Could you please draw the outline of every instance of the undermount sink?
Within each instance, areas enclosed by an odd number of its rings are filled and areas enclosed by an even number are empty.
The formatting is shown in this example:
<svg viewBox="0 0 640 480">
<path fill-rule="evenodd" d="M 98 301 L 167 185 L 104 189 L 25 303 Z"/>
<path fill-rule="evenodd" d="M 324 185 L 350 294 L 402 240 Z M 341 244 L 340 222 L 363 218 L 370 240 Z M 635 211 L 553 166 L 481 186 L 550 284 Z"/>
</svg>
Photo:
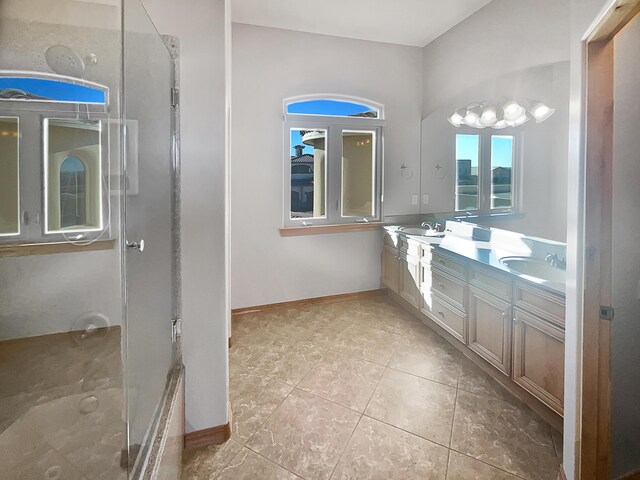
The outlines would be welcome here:
<svg viewBox="0 0 640 480">
<path fill-rule="evenodd" d="M 408 235 L 417 235 L 422 236 L 437 237 L 445 235 L 443 232 L 439 232 L 435 230 L 422 227 L 399 227 L 399 231 Z"/>
<path fill-rule="evenodd" d="M 544 260 L 536 258 L 511 256 L 513 257 L 503 257 L 499 261 L 510 270 L 517 274 L 523 275 L 537 279 L 551 282 L 565 284 L 566 272 L 549 264 Z"/>
</svg>

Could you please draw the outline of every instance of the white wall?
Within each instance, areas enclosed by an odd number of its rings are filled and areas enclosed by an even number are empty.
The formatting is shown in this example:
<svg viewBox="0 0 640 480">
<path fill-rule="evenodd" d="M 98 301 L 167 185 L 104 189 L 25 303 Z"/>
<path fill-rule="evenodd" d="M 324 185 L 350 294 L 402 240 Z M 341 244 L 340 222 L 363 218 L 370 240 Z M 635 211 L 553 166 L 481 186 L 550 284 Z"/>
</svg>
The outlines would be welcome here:
<svg viewBox="0 0 640 480">
<path fill-rule="evenodd" d="M 553 116 L 541 124 L 530 122 L 513 131 L 524 133 L 523 165 L 520 170 L 523 218 L 480 222 L 487 225 L 560 241 L 566 240 L 566 160 L 567 156 L 569 57 L 569 0 L 525 0 L 521 1 L 495 0 L 453 28 L 423 49 L 424 78 L 422 148 L 422 194 L 429 194 L 429 205 L 422 205 L 422 213 L 453 212 L 455 171 L 454 156 L 454 136 L 457 130 L 445 120 L 454 110 L 473 102 L 510 97 L 541 100 L 557 109 Z M 444 166 L 448 175 L 442 180 L 435 175 L 437 165 Z"/>
<path fill-rule="evenodd" d="M 384 104 L 386 113 L 384 210 L 385 215 L 418 212 L 418 206 L 411 206 L 411 194 L 419 194 L 419 164 L 422 70 L 421 49 L 246 25 L 233 23 L 233 52 L 232 195 L 232 224 L 231 291 L 233 308 L 380 288 L 381 231 L 282 238 L 277 229 L 282 226 L 283 158 L 289 152 L 283 152 L 282 104 L 285 97 L 316 93 L 344 94 L 367 98 Z M 414 171 L 414 177 L 405 181 L 400 175 L 400 166 L 404 163 Z"/>
<path fill-rule="evenodd" d="M 180 87 L 182 175 L 182 275 L 183 359 L 186 369 L 186 431 L 194 431 L 228 423 L 228 367 L 227 328 L 229 311 L 226 293 L 226 273 L 225 218 L 226 213 L 225 156 L 225 31 L 228 0 L 189 0 L 178 2 L 167 0 L 144 0 L 144 4 L 160 33 L 178 37 L 180 44 Z"/>
<path fill-rule="evenodd" d="M 612 323 L 611 364 L 611 409 L 612 473 L 614 478 L 640 470 L 640 410 L 638 403 L 640 396 L 640 350 L 637 345 L 640 340 L 640 247 L 638 243 L 640 236 L 640 187 L 640 137 L 637 132 L 640 121 L 640 99 L 637 93 L 640 88 L 640 17 L 636 17 L 615 39 L 615 79 L 613 189 L 613 227 L 612 300 L 616 316 Z"/>
</svg>

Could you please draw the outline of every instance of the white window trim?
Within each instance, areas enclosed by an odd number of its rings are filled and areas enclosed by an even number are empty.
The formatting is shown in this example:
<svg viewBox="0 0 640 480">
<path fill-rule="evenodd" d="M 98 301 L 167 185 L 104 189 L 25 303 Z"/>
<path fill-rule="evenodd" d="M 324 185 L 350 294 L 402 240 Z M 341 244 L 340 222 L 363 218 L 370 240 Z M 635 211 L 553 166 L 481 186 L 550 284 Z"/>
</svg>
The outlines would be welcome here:
<svg viewBox="0 0 640 480">
<path fill-rule="evenodd" d="M 381 118 L 332 116 L 318 115 L 286 114 L 289 103 L 318 99 L 329 100 L 337 100 L 336 96 L 320 95 L 311 95 L 286 99 L 284 104 L 283 141 L 283 227 L 293 227 L 323 225 L 338 225 L 371 222 L 379 222 L 382 218 L 382 205 L 384 152 L 383 129 L 385 121 Z M 325 217 L 319 218 L 291 218 L 290 165 L 290 133 L 292 129 L 314 129 L 327 130 L 326 180 Z M 363 217 L 342 217 L 341 190 L 342 141 L 332 141 L 334 137 L 342 138 L 342 130 L 374 131 L 376 148 L 375 188 L 374 192 L 375 204 L 375 215 Z M 383 107 L 371 101 L 349 97 L 340 97 L 341 101 L 359 102 L 377 109 L 383 115 Z"/>
<path fill-rule="evenodd" d="M 522 175 L 524 132 L 511 129 L 498 130 L 490 129 L 481 130 L 469 128 L 457 128 L 454 133 L 452 140 L 454 147 L 453 159 L 454 163 L 453 190 L 454 211 L 456 215 L 476 216 L 498 214 L 521 214 L 522 198 Z M 479 171 L 478 178 L 478 186 L 479 208 L 474 210 L 457 210 L 457 180 L 458 182 L 456 143 L 457 135 L 478 135 L 480 140 L 478 166 Z M 491 136 L 512 136 L 514 140 L 513 151 L 512 182 L 512 207 L 491 208 Z"/>
</svg>

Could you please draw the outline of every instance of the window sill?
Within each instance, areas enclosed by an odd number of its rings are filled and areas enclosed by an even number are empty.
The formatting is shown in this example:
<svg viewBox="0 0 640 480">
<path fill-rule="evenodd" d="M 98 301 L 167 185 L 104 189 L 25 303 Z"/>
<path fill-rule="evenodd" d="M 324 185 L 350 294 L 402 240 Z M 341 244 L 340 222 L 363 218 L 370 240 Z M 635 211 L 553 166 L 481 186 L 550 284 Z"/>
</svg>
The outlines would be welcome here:
<svg viewBox="0 0 640 480">
<path fill-rule="evenodd" d="M 281 237 L 297 236 L 327 234 L 367 231 L 380 229 L 383 225 L 383 222 L 371 222 L 369 223 L 356 223 L 344 224 L 322 225 L 317 225 L 293 227 L 284 227 L 279 229 L 280 235 Z"/>
<path fill-rule="evenodd" d="M 5 245 L 0 245 L 0 257 L 13 257 L 24 256 L 43 255 L 63 253 L 69 253 L 93 251 L 110 250 L 114 248 L 115 240 L 99 240 L 87 245 L 78 245 L 66 242 L 52 243 L 9 244 Z"/>
</svg>

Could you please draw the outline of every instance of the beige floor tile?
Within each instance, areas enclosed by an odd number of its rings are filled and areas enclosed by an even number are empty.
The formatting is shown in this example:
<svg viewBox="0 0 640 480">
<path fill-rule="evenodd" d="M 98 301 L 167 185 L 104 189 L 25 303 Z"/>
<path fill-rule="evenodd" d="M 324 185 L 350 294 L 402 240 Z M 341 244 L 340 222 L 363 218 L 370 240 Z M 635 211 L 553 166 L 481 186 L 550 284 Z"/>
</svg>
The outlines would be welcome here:
<svg viewBox="0 0 640 480">
<path fill-rule="evenodd" d="M 555 480 L 558 465 L 551 435 L 550 427 L 546 424 L 522 403 L 514 399 L 502 399 L 474 394 L 459 390 L 457 398 L 451 444 L 451 448 L 516 475 L 533 480 Z"/>
<path fill-rule="evenodd" d="M 250 368 L 260 373 L 264 374 L 293 386 L 298 384 L 320 359 L 326 350 L 317 346 L 310 342 L 297 342 L 289 344 L 281 343 L 267 349 L 253 361 Z"/>
<path fill-rule="evenodd" d="M 242 448 L 240 444 L 232 440 L 230 440 L 220 445 L 212 445 L 202 448 L 185 449 L 183 455 L 183 464 L 181 480 L 210 480 L 216 477 L 223 469 Z"/>
<path fill-rule="evenodd" d="M 436 338 L 436 334 L 423 333 L 402 341 L 389 362 L 388 367 L 451 386 L 456 387 L 458 382 L 459 368 L 461 355 L 459 351 L 442 339 Z"/>
<path fill-rule="evenodd" d="M 332 476 L 336 480 L 429 480 L 444 479 L 446 470 L 448 449 L 370 418 L 363 416 Z"/>
<path fill-rule="evenodd" d="M 475 459 L 466 456 L 452 450 L 450 452 L 447 473 L 447 480 L 519 480 L 519 477 L 508 473 L 504 471 L 481 462 Z"/>
<path fill-rule="evenodd" d="M 295 480 L 301 478 L 260 456 L 247 448 L 243 448 L 222 471 L 216 480 Z"/>
<path fill-rule="evenodd" d="M 263 456 L 308 480 L 328 479 L 360 417 L 356 412 L 300 390 L 295 390 L 285 400 L 268 420 L 247 443 L 247 447 Z"/>
<path fill-rule="evenodd" d="M 399 343 L 401 339 L 401 336 L 382 330 L 366 327 L 361 324 L 354 324 L 341 332 L 336 338 L 335 344 L 330 348 L 335 351 L 360 358 L 369 361 L 386 366 Z"/>
<path fill-rule="evenodd" d="M 251 371 L 237 368 L 231 371 L 230 376 L 229 394 L 233 413 L 232 417 L 233 425 L 232 431 L 234 440 L 244 444 L 267 419 L 290 392 L 294 388 L 285 383 Z"/>
<path fill-rule="evenodd" d="M 451 387 L 427 380 L 401 372 L 388 369 L 384 374 L 365 411 L 365 415 L 372 417 L 437 443 L 448 447 L 450 439 L 456 393 L 456 389 Z"/>
<path fill-rule="evenodd" d="M 494 398 L 502 399 L 513 397 L 506 389 L 474 363 L 463 355 L 460 364 L 460 370 L 458 384 L 458 388 L 467 392 Z"/>
<path fill-rule="evenodd" d="M 301 389 L 358 411 L 363 412 L 381 377 L 384 372 L 384 367 L 376 364 L 345 355 L 333 352 L 327 352 L 313 368 L 297 387 Z"/>
</svg>

